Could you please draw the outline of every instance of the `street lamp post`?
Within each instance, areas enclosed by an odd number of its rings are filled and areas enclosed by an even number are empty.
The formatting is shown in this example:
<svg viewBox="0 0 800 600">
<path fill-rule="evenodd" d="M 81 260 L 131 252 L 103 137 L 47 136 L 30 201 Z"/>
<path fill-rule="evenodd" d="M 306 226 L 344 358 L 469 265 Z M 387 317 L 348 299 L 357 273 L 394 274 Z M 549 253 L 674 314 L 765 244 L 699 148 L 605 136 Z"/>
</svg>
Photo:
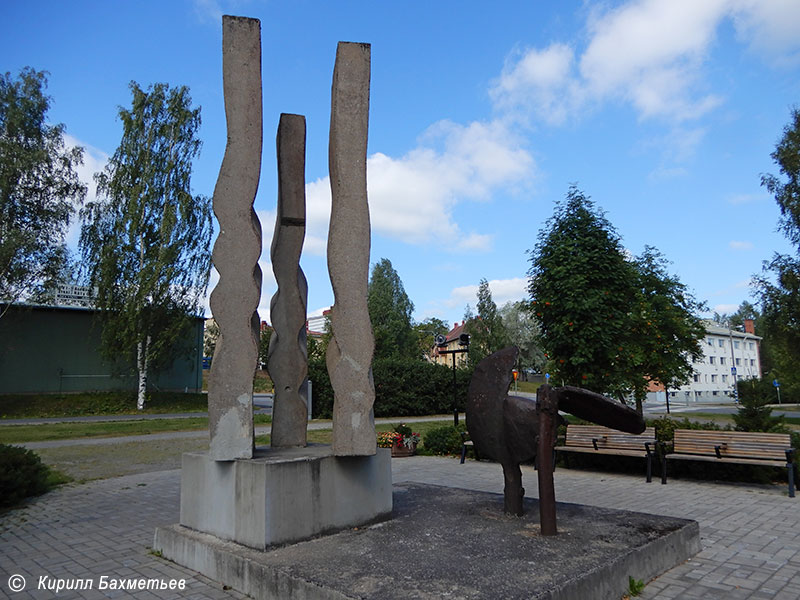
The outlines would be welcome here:
<svg viewBox="0 0 800 600">
<path fill-rule="evenodd" d="M 453 406 L 454 426 L 457 426 L 459 422 L 456 387 L 456 354 L 460 354 L 467 353 L 469 349 L 470 338 L 469 334 L 461 334 L 459 337 L 459 344 L 460 348 L 456 348 L 451 350 L 439 349 L 438 354 L 452 354 L 453 376 Z M 446 347 L 446 340 L 441 339 L 437 339 L 437 345 L 439 348 Z"/>
</svg>

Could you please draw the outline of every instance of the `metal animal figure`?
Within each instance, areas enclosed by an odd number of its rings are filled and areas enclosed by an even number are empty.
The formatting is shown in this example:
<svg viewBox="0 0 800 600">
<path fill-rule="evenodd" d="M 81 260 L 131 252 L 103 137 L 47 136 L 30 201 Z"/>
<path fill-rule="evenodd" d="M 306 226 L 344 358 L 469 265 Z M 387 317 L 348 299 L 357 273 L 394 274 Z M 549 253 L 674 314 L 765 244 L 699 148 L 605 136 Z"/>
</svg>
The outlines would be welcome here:
<svg viewBox="0 0 800 600">
<path fill-rule="evenodd" d="M 553 449 L 555 445 L 557 427 L 562 420 L 557 411 L 562 410 L 598 424 L 634 434 L 642 433 L 646 427 L 642 418 L 634 409 L 599 394 L 575 387 L 554 388 L 548 385 L 540 386 L 536 399 L 509 395 L 508 391 L 512 378 L 512 370 L 518 355 L 517 347 L 509 347 L 493 354 L 481 361 L 476 368 L 470 384 L 466 408 L 467 428 L 477 453 L 500 462 L 504 473 L 504 512 L 519 516 L 523 514 L 523 491 L 520 463 L 536 459 L 538 472 L 540 517 L 542 535 L 553 535 L 557 534 L 553 474 Z"/>
</svg>

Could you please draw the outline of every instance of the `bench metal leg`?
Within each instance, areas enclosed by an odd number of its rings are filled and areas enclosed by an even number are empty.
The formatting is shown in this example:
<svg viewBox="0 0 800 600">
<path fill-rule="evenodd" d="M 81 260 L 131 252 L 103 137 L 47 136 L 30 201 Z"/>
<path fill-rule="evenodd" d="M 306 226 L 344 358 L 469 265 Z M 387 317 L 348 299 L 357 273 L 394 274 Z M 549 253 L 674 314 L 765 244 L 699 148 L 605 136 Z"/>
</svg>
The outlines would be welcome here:
<svg viewBox="0 0 800 600">
<path fill-rule="evenodd" d="M 649 483 L 652 481 L 652 457 L 650 453 L 648 453 L 647 456 L 647 465 L 646 478 L 646 482 Z"/>
<path fill-rule="evenodd" d="M 661 463 L 662 471 L 662 475 L 661 482 L 664 486 L 667 482 L 667 471 L 666 466 L 667 462 L 665 456 L 662 455 Z"/>
<path fill-rule="evenodd" d="M 467 447 L 466 444 L 462 444 L 461 455 L 460 464 L 464 464 L 465 460 Z"/>
<path fill-rule="evenodd" d="M 794 499 L 795 495 L 795 491 L 794 472 L 795 470 L 794 463 L 787 463 L 788 475 L 789 497 Z"/>
</svg>

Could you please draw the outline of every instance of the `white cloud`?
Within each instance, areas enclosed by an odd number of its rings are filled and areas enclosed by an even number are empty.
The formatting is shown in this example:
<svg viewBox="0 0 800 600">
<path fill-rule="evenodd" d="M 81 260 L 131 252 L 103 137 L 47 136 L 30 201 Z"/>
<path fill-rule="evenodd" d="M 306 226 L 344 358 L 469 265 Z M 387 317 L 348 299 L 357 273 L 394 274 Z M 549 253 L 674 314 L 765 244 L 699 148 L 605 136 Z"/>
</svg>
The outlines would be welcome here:
<svg viewBox="0 0 800 600">
<path fill-rule="evenodd" d="M 581 93 L 579 83 L 573 79 L 574 59 L 574 50 L 566 44 L 555 43 L 543 50 L 531 49 L 523 53 L 516 51 L 517 61 L 508 58 L 501 74 L 488 93 L 499 109 L 515 112 L 520 109 L 531 112 L 537 117 L 551 124 L 557 125 L 564 122 L 574 107 L 580 104 Z"/>
<path fill-rule="evenodd" d="M 633 0 L 613 8 L 593 10 L 586 24 L 586 39 L 552 43 L 544 49 L 532 48 L 512 51 L 500 76 L 493 84 L 490 95 L 497 109 L 512 114 L 523 122 L 530 117 L 552 124 L 560 124 L 583 113 L 594 104 L 610 101 L 622 101 L 632 105 L 641 118 L 664 118 L 676 124 L 700 118 L 721 104 L 724 99 L 707 88 L 704 68 L 714 47 L 717 31 L 726 20 L 732 20 L 740 40 L 775 62 L 800 60 L 800 11 L 795 0 Z"/>
<path fill-rule="evenodd" d="M 534 161 L 512 133 L 498 120 L 486 123 L 474 122 L 466 126 L 443 120 L 428 129 L 421 137 L 419 146 L 400 158 L 394 158 L 380 152 L 368 157 L 367 178 L 371 225 L 375 232 L 407 243 L 421 245 L 435 242 L 443 248 L 456 251 L 483 251 L 491 247 L 491 235 L 462 230 L 454 218 L 455 207 L 464 200 L 484 200 L 499 188 L 513 189 L 518 186 L 524 186 L 534 173 Z M 305 249 L 308 253 L 324 254 L 331 203 L 329 179 L 326 177 L 307 184 L 307 233 Z"/>
<path fill-rule="evenodd" d="M 796 63 L 800 56 L 800 12 L 796 0 L 732 0 L 733 20 L 739 37 L 754 50 L 780 62 Z"/>
<path fill-rule="evenodd" d="M 754 243 L 747 241 L 730 241 L 729 246 L 732 250 L 743 251 L 752 250 L 754 247 Z"/>
<path fill-rule="evenodd" d="M 744 205 L 762 201 L 769 198 L 765 193 L 756 193 L 754 194 L 736 194 L 728 196 L 726 200 L 730 204 L 738 206 L 739 205 Z"/>
<path fill-rule="evenodd" d="M 738 309 L 740 305 L 732 304 L 718 304 L 713 307 L 713 312 L 721 314 L 721 315 L 726 314 L 730 314 L 735 313 Z"/>
<path fill-rule="evenodd" d="M 109 157 L 105 152 L 84 143 L 75 137 L 68 134 L 64 134 L 65 145 L 70 148 L 78 146 L 84 148 L 83 159 L 83 163 L 76 168 L 77 176 L 87 187 L 87 194 L 84 202 L 88 202 L 96 200 L 96 184 L 94 180 L 94 174 L 102 171 L 108 161 Z M 66 240 L 68 245 L 72 247 L 77 247 L 80 231 L 80 220 L 77 211 L 71 221 L 67 233 Z"/>
<path fill-rule="evenodd" d="M 527 278 L 510 278 L 512 279 L 492 280 L 488 281 L 493 300 L 498 307 L 510 301 L 516 301 L 523 300 L 527 295 L 527 288 L 528 282 Z M 477 301 L 478 284 L 473 284 L 454 288 L 451 292 L 450 297 L 442 302 L 444 306 L 450 309 L 465 306 L 468 304 L 474 306 Z"/>
</svg>

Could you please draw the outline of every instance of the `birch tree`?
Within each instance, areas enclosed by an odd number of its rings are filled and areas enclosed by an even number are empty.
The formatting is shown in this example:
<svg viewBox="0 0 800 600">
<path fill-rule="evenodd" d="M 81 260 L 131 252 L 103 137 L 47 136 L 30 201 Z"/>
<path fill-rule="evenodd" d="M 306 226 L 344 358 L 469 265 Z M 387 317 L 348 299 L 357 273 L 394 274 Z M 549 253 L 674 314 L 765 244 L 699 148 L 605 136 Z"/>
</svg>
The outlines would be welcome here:
<svg viewBox="0 0 800 600">
<path fill-rule="evenodd" d="M 44 92 L 47 85 L 46 73 L 27 68 L 22 70 L 16 79 L 10 73 L 0 74 L 0 300 L 8 307 L 17 300 L 31 297 L 49 281 L 58 276 L 68 262 L 68 253 L 64 241 L 71 217 L 86 195 L 86 186 L 79 180 L 76 169 L 82 162 L 82 148 L 66 148 L 63 124 L 50 125 L 46 121 L 51 99 Z"/>
<path fill-rule="evenodd" d="M 176 344 L 185 337 L 194 317 L 199 313 L 201 300 L 207 287 L 210 264 L 211 211 L 209 198 L 193 195 L 191 189 L 192 160 L 199 154 L 201 143 L 197 136 L 200 123 L 200 108 L 193 108 L 188 88 L 156 84 L 145 90 L 133 81 L 130 85 L 133 98 L 130 110 L 120 107 L 119 116 L 124 127 L 121 142 L 104 170 L 95 176 L 99 198 L 82 209 L 81 253 L 91 284 L 97 288 L 97 304 L 102 322 L 102 342 L 104 354 L 111 359 L 134 362 L 138 373 L 138 409 L 145 407 L 148 374 L 174 361 Z"/>
</svg>

